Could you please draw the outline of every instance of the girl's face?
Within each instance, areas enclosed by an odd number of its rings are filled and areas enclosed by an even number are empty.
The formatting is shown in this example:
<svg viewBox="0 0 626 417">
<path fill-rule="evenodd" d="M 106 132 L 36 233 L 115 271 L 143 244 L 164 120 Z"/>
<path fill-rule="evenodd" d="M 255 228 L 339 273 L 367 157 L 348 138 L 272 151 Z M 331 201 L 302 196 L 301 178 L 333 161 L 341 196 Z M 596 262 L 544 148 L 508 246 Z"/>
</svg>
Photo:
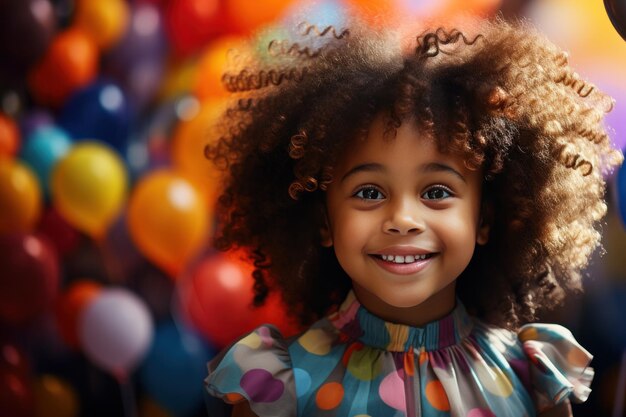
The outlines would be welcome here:
<svg viewBox="0 0 626 417">
<path fill-rule="evenodd" d="M 481 172 L 468 170 L 459 156 L 440 153 L 433 139 L 421 135 L 415 123 L 408 120 L 398 129 L 396 139 L 383 140 L 384 124 L 383 116 L 378 116 L 372 125 L 365 141 L 355 140 L 340 158 L 333 171 L 334 179 L 327 189 L 327 226 L 322 231 L 323 245 L 333 246 L 339 263 L 352 280 L 354 290 L 360 302 L 369 310 L 387 320 L 414 325 L 421 325 L 447 314 L 455 305 L 455 281 L 470 262 L 476 243 L 486 243 L 489 227 L 481 224 Z"/>
</svg>

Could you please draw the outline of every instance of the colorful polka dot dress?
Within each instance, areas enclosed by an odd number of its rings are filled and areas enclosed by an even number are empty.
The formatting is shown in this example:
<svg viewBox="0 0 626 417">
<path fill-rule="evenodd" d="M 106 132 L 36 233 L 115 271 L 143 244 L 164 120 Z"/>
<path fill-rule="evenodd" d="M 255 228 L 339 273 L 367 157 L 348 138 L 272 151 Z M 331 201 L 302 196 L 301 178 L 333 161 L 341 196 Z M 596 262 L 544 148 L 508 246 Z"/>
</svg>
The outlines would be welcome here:
<svg viewBox="0 0 626 417">
<path fill-rule="evenodd" d="M 587 366 L 592 356 L 577 343 L 569 331 L 559 325 L 533 324 L 523 326 L 518 334 L 488 325 L 469 316 L 460 302 L 448 316 L 419 328 L 386 322 L 368 312 L 351 292 L 338 312 L 316 323 L 304 334 L 285 340 L 274 326 L 260 326 L 209 362 L 209 374 L 205 382 L 209 394 L 232 404 L 246 400 L 254 412 L 261 417 L 448 417 L 532 416 L 567 399 L 577 402 L 587 400 L 594 371 Z"/>
</svg>

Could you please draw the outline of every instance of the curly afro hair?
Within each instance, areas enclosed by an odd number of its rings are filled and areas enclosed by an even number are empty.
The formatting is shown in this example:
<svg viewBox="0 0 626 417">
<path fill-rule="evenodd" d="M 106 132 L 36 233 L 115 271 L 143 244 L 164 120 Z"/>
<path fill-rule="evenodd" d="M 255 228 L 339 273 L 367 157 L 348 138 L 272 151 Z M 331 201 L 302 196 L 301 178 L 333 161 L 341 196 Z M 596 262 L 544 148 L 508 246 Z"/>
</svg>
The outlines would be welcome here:
<svg viewBox="0 0 626 417">
<path fill-rule="evenodd" d="M 379 112 L 386 115 L 387 134 L 392 138 L 403 120 L 413 119 L 437 141 L 440 151 L 461 153 L 467 165 L 484 173 L 483 198 L 490 202 L 493 212 L 489 244 L 477 248 L 470 264 L 458 279 L 457 295 L 474 315 L 495 324 L 512 329 L 534 318 L 538 307 L 559 303 L 566 291 L 581 288 L 581 273 L 600 241 L 599 221 L 606 212 L 604 177 L 622 161 L 622 154 L 613 148 L 602 123 L 613 101 L 570 69 L 567 55 L 523 22 L 512 24 L 498 19 L 474 23 L 468 31 L 438 29 L 418 35 L 409 47 L 397 33 L 374 31 L 355 21 L 348 30 L 302 25 L 303 42 L 273 40 L 267 49 L 268 58 L 252 61 L 224 75 L 223 83 L 235 96 L 221 123 L 221 139 L 206 148 L 206 156 L 226 170 L 224 191 L 217 203 L 220 225 L 215 242 L 217 249 L 244 248 L 255 264 L 255 304 L 261 304 L 270 290 L 278 290 L 292 313 L 304 324 L 313 322 L 341 302 L 352 282 L 339 265 L 332 250 L 319 245 L 326 186 L 332 181 L 332 166 L 351 139 L 365 135 L 372 120 Z"/>
</svg>

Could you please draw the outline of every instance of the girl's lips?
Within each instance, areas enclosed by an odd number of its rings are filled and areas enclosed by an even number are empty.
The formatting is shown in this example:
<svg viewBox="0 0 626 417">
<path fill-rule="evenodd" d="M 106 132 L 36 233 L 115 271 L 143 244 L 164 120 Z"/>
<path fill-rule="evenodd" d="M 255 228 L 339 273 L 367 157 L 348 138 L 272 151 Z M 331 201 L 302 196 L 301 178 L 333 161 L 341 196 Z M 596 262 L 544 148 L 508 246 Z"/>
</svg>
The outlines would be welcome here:
<svg viewBox="0 0 626 417">
<path fill-rule="evenodd" d="M 393 262 L 385 261 L 380 257 L 371 255 L 371 258 L 383 269 L 391 273 L 399 275 L 408 275 L 420 272 L 422 270 L 427 267 L 430 263 L 437 255 L 436 252 L 429 257 L 425 259 L 416 261 L 411 263 L 397 263 Z"/>
</svg>

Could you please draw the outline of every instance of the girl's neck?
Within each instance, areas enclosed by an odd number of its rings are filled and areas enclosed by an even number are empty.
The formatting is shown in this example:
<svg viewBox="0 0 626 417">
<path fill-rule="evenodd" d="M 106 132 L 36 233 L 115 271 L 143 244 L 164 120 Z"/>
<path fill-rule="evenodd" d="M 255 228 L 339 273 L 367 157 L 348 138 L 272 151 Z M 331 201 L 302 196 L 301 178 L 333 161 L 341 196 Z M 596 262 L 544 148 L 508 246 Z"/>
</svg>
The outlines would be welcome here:
<svg viewBox="0 0 626 417">
<path fill-rule="evenodd" d="M 413 327 L 421 327 L 431 322 L 441 319 L 450 313 L 454 308 L 456 303 L 455 290 L 455 281 L 423 302 L 417 305 L 409 307 L 397 307 L 386 303 L 374 294 L 356 283 L 353 282 L 353 289 L 356 297 L 361 305 L 371 313 L 386 321 L 394 323 L 407 325 Z"/>
</svg>

